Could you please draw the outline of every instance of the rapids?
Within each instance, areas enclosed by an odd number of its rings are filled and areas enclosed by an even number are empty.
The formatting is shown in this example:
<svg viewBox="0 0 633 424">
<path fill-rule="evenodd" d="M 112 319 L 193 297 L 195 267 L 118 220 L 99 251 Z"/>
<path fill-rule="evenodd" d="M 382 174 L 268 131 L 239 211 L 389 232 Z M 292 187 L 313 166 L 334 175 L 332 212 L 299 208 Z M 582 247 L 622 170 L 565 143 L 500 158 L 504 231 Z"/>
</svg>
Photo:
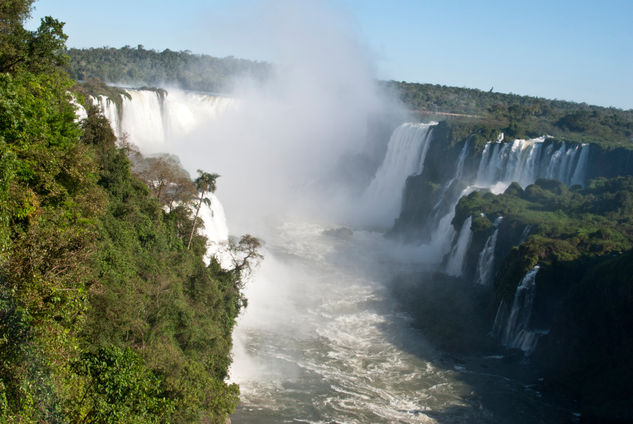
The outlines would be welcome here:
<svg viewBox="0 0 633 424">
<path fill-rule="evenodd" d="M 395 246 L 376 233 L 355 230 L 352 236 L 336 237 L 317 224 L 286 222 L 266 234 L 266 258 L 247 289 L 249 306 L 240 318 L 235 332 L 234 363 L 231 370 L 231 379 L 240 384 L 242 402 L 232 417 L 233 424 L 294 422 L 301 423 L 506 423 L 559 422 L 571 412 L 546 402 L 535 388 L 523 383 L 523 376 L 511 376 L 502 372 L 504 365 L 501 355 L 457 360 L 437 351 L 411 323 L 411 318 L 394 304 L 389 295 L 389 282 L 392 275 L 416 266 L 400 262 Z"/>
</svg>

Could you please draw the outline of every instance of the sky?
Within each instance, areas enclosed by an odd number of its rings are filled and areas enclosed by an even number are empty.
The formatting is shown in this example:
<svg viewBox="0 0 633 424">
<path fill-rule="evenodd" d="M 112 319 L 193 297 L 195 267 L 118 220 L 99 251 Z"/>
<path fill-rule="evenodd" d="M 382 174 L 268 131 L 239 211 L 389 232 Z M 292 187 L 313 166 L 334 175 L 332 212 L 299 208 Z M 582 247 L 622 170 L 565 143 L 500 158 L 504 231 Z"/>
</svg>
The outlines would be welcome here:
<svg viewBox="0 0 633 424">
<path fill-rule="evenodd" d="M 294 4 L 305 2 L 317 3 L 347 29 L 349 35 L 358 45 L 378 78 L 447 85 L 576 101 L 633 110 L 633 0 L 605 0 L 601 2 L 581 0 L 481 1 L 434 0 L 294 0 Z M 276 62 L 280 60 L 279 51 L 272 46 L 274 29 L 266 26 L 261 17 L 267 14 L 284 14 L 284 4 L 292 0 L 145 0 L 96 2 L 81 0 L 38 0 L 28 26 L 34 28 L 41 17 L 49 15 L 65 22 L 69 47 L 117 47 L 142 45 L 146 48 L 182 50 L 222 57 L 231 56 Z"/>
</svg>

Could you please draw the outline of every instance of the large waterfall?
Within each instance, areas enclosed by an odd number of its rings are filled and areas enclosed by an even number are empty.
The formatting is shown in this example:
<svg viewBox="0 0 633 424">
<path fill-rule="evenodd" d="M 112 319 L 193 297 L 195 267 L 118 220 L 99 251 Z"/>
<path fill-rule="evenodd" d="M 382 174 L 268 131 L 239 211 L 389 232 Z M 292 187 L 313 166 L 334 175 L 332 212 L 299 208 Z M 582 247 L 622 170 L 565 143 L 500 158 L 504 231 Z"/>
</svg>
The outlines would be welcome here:
<svg viewBox="0 0 633 424">
<path fill-rule="evenodd" d="M 143 152 L 154 153 L 164 150 L 170 140 L 184 137 L 190 134 L 206 122 L 217 118 L 223 113 L 237 106 L 237 102 L 233 98 L 170 90 L 169 92 L 148 90 L 126 90 L 131 98 L 124 97 L 120 116 L 119 135 L 126 134 L 129 141 L 138 146 Z"/>
<path fill-rule="evenodd" d="M 364 205 L 369 211 L 368 215 L 373 217 L 372 224 L 380 226 L 391 226 L 400 211 L 405 182 L 408 176 L 422 173 L 432 133 L 432 127 L 438 123 L 433 122 L 428 124 L 418 123 L 405 123 L 401 125 L 393 132 L 388 143 L 386 155 L 375 176 L 364 193 Z"/>
</svg>

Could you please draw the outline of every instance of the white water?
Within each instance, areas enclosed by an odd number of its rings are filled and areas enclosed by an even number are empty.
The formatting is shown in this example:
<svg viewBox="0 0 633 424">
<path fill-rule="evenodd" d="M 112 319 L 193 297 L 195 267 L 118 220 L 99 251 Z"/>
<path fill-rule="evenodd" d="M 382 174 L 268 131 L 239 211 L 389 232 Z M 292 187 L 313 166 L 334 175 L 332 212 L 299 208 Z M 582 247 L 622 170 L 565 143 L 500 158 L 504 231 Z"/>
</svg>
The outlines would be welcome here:
<svg viewBox="0 0 633 424">
<path fill-rule="evenodd" d="M 590 147 L 589 144 L 583 144 L 581 148 L 580 156 L 579 158 L 570 182 L 571 185 L 584 185 L 586 178 L 585 174 L 586 174 L 587 163 L 589 156 Z"/>
<path fill-rule="evenodd" d="M 187 92 L 179 90 L 169 90 L 163 98 L 159 92 L 151 90 L 140 90 L 126 89 L 131 99 L 123 97 L 122 110 L 118 112 L 113 102 L 99 95 L 98 101 L 105 115 L 109 119 L 115 130 L 116 137 L 127 136 L 127 141 L 136 145 L 144 153 L 148 154 L 162 152 L 169 148 L 174 140 L 181 140 L 196 131 L 207 122 L 218 119 L 223 114 L 237 106 L 238 102 L 231 98 Z"/>
<path fill-rule="evenodd" d="M 363 203 L 370 218 L 370 224 L 385 228 L 390 227 L 400 212 L 406 177 L 422 174 L 427 151 L 430 143 L 432 127 L 438 123 L 425 124 L 421 123 L 403 123 L 393 133 L 389 141 L 386 155 L 376 174 L 363 195 Z"/>
<path fill-rule="evenodd" d="M 211 257 L 215 257 L 221 266 L 225 269 L 230 269 L 233 265 L 233 259 L 230 253 L 229 244 L 229 232 L 226 220 L 224 209 L 218 198 L 212 193 L 208 193 L 207 196 L 211 202 L 209 206 L 202 204 L 199 215 L 203 222 L 205 227 L 198 232 L 207 237 L 207 251 L 204 260 L 207 265 L 210 263 Z"/>
<path fill-rule="evenodd" d="M 489 285 L 492 281 L 494 269 L 494 257 L 499 228 L 503 217 L 498 217 L 494 223 L 494 230 L 493 232 L 486 241 L 478 260 L 477 269 L 477 278 L 476 283 L 485 286 Z"/>
<path fill-rule="evenodd" d="M 445 270 L 448 275 L 459 277 L 463 274 L 464 263 L 465 257 L 472 240 L 472 232 L 471 228 L 472 218 L 470 215 L 464 222 L 459 233 L 456 241 L 453 245 L 453 249 L 451 250 Z"/>
<path fill-rule="evenodd" d="M 448 195 L 456 182 L 458 182 L 462 178 L 464 165 L 469 149 L 470 143 L 466 140 L 459 155 L 455 173 L 452 179 L 442 187 L 442 191 L 438 197 L 438 200 L 434 206 L 430 218 L 436 223 L 438 215 L 442 209 L 446 208 L 447 205 L 454 208 L 454 205 L 451 205 L 450 198 Z"/>
<path fill-rule="evenodd" d="M 117 108 L 116 103 L 106 96 L 102 95 L 95 96 L 90 96 L 90 100 L 93 104 L 99 108 L 102 113 L 109 121 L 114 132 L 116 137 L 119 138 L 121 137 L 121 127 L 119 111 Z"/>
<path fill-rule="evenodd" d="M 499 306 L 493 327 L 493 333 L 505 347 L 520 349 L 529 355 L 534 349 L 539 338 L 543 331 L 530 329 L 530 320 L 532 315 L 533 303 L 535 295 L 536 281 L 539 266 L 535 266 L 521 280 L 516 289 L 512 305 L 509 310 L 503 301 Z"/>
<path fill-rule="evenodd" d="M 533 183 L 539 178 L 549 178 L 558 180 L 568 185 L 575 184 L 584 184 L 588 151 L 588 145 L 568 145 L 563 141 L 556 150 L 554 144 L 549 144 L 544 148 L 545 137 L 526 140 L 518 139 L 511 142 L 496 142 L 486 144 L 480 162 L 476 179 L 476 185 L 494 188 L 494 192 L 502 192 L 511 182 L 517 182 L 523 187 Z"/>
<path fill-rule="evenodd" d="M 528 391 L 519 383 L 487 371 L 474 371 L 468 367 L 456 364 L 435 351 L 411 325 L 410 317 L 397 311 L 391 303 L 388 290 L 383 281 L 389 281 L 391 275 L 406 270 L 411 266 L 397 261 L 401 253 L 379 234 L 359 231 L 346 238 L 332 237 L 322 232 L 328 227 L 298 222 L 287 222 L 266 234 L 266 258 L 245 292 L 250 304 L 239 320 L 234 342 L 234 364 L 231 370 L 232 380 L 240 384 L 242 403 L 232 418 L 233 423 L 377 423 L 465 423 L 532 422 L 534 412 L 542 407 L 537 393 Z M 510 399 L 528 413 L 513 411 L 500 412 Z M 494 395 L 483 400 L 485 390 Z"/>
</svg>

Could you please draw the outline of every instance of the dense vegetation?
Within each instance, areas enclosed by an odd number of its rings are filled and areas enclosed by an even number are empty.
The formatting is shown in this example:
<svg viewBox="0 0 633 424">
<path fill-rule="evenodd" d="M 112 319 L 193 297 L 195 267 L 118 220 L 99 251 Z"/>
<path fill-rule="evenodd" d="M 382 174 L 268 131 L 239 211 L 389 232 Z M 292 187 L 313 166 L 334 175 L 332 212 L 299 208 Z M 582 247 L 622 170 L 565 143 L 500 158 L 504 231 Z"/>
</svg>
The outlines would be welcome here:
<svg viewBox="0 0 633 424">
<path fill-rule="evenodd" d="M 211 92 L 221 92 L 227 89 L 233 79 L 239 77 L 250 77 L 261 80 L 267 77 L 271 71 L 269 64 L 230 57 L 218 58 L 206 55 L 195 55 L 187 51 L 177 52 L 167 49 L 161 52 L 146 49 L 140 45 L 135 48 L 128 46 L 120 48 L 111 48 L 69 49 L 68 54 L 71 59 L 67 68 L 70 76 L 78 80 L 97 78 L 108 83 L 156 86 L 175 85 L 182 89 Z"/>
<path fill-rule="evenodd" d="M 206 239 L 195 231 L 202 224 L 191 216 L 212 186 L 194 183 L 174 158 L 145 159 L 128 148 L 118 148 L 108 122 L 95 108 L 88 109 L 88 118 L 78 125 L 68 89 L 75 85 L 65 72 L 63 23 L 45 17 L 39 29 L 29 33 L 22 25 L 31 8 L 32 0 L 8 0 L 0 3 L 0 228 L 0 423 L 222 422 L 237 404 L 238 388 L 225 382 L 230 361 L 231 335 L 235 319 L 245 302 L 240 291 L 246 274 L 257 257 L 258 240 L 246 235 L 234 248 L 235 268 L 224 271 L 215 260 L 205 266 Z"/>
<path fill-rule="evenodd" d="M 411 109 L 425 115 L 432 115 L 438 112 L 466 115 L 453 117 L 455 121 L 451 125 L 463 129 L 456 132 L 454 142 L 459 141 L 471 133 L 502 132 L 511 138 L 535 137 L 547 134 L 564 139 L 580 142 L 594 142 L 612 147 L 623 146 L 630 148 L 633 144 L 633 110 L 624 110 L 594 106 L 586 104 L 477 90 L 428 84 L 420 84 L 390 81 L 384 84 L 389 88 L 396 91 L 404 103 Z M 446 115 L 440 115 L 440 119 L 446 119 Z"/>
<path fill-rule="evenodd" d="M 475 235 L 482 233 L 487 235 L 492 231 L 494 219 L 504 216 L 504 226 L 517 228 L 521 231 L 528 228 L 530 236 L 511 251 L 506 266 L 499 276 L 498 284 L 507 290 L 505 296 L 513 296 L 517 272 L 520 276 L 538 263 L 542 265 L 573 261 L 583 257 L 601 256 L 620 253 L 633 247 L 633 177 L 628 176 L 611 179 L 593 179 L 585 189 L 578 186 L 570 188 L 557 181 L 541 179 L 524 190 L 515 182 L 502 195 L 495 195 L 489 192 L 474 192 L 459 201 L 453 223 L 458 229 L 468 216 L 473 216 L 471 229 Z M 503 284 L 505 278 L 509 278 L 508 284 Z"/>
</svg>

